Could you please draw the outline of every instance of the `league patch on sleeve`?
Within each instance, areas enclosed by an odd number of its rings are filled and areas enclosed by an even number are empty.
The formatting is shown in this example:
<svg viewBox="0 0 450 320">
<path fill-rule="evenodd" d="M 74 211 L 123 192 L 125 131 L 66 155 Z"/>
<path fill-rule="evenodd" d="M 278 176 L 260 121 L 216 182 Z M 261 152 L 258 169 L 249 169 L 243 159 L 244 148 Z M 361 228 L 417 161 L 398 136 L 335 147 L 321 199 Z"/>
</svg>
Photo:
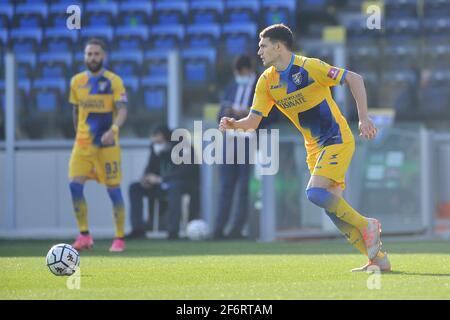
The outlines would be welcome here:
<svg viewBox="0 0 450 320">
<path fill-rule="evenodd" d="M 327 76 L 335 81 L 338 76 L 340 71 L 340 70 L 334 67 L 332 67 L 329 71 Z"/>
<path fill-rule="evenodd" d="M 122 102 L 127 103 L 128 101 L 126 92 L 122 92 L 124 93 L 121 93 L 120 98 L 120 102 Z"/>
</svg>

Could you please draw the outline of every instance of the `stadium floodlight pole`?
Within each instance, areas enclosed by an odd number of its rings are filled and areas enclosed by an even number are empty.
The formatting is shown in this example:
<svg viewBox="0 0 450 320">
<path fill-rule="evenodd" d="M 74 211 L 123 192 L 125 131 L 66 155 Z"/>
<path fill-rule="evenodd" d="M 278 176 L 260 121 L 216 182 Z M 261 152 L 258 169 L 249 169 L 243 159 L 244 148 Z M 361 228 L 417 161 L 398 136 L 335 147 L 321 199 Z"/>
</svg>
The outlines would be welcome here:
<svg viewBox="0 0 450 320">
<path fill-rule="evenodd" d="M 6 92 L 5 96 L 6 100 L 5 117 L 5 142 L 6 146 L 5 163 L 5 187 L 5 226 L 8 230 L 15 229 L 16 225 L 15 220 L 15 113 L 17 85 L 16 68 L 16 62 L 14 54 L 12 52 L 8 52 L 5 56 L 5 84 Z"/>
<path fill-rule="evenodd" d="M 168 57 L 168 81 L 167 85 L 168 101 L 168 106 L 167 123 L 169 128 L 174 129 L 178 128 L 180 125 L 180 117 L 181 109 L 180 105 L 181 97 L 181 84 L 180 59 L 178 50 L 170 50 Z"/>
</svg>

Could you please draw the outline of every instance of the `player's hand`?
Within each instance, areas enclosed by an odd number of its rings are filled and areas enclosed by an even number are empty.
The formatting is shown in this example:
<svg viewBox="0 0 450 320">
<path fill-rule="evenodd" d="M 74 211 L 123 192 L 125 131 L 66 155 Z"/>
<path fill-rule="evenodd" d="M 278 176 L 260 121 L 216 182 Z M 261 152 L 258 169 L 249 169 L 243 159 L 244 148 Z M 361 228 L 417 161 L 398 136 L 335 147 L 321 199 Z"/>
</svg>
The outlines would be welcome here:
<svg viewBox="0 0 450 320">
<path fill-rule="evenodd" d="M 146 180 L 149 184 L 154 185 L 156 185 L 161 184 L 162 180 L 161 176 L 154 174 L 150 174 L 146 176 Z"/>
<path fill-rule="evenodd" d="M 147 188 L 151 187 L 151 185 L 147 180 L 147 176 L 143 176 L 140 180 L 140 183 L 143 188 Z"/>
<path fill-rule="evenodd" d="M 219 130 L 223 132 L 228 129 L 235 129 L 234 125 L 236 121 L 236 119 L 227 117 L 222 117 L 220 121 L 219 128 Z"/>
<path fill-rule="evenodd" d="M 369 140 L 375 138 L 377 133 L 377 129 L 370 119 L 368 118 L 359 121 L 359 126 L 360 136 L 362 136 L 364 138 Z"/>
<path fill-rule="evenodd" d="M 114 143 L 114 131 L 111 129 L 110 129 L 103 134 L 101 138 L 101 143 L 104 145 L 113 145 Z"/>
</svg>

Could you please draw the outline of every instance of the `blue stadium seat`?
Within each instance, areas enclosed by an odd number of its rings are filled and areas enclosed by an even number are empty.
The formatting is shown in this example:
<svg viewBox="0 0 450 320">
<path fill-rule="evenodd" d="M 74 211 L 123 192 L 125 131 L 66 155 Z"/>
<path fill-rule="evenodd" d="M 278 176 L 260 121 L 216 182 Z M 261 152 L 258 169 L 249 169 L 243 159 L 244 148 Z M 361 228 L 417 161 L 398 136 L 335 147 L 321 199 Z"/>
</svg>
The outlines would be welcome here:
<svg viewBox="0 0 450 320">
<path fill-rule="evenodd" d="M 256 22 L 258 19 L 260 7 L 260 2 L 257 0 L 249 0 L 245 1 L 239 0 L 230 0 L 226 2 L 224 16 L 225 14 L 225 20 L 230 23 L 235 23 Z"/>
<path fill-rule="evenodd" d="M 145 108 L 150 111 L 155 111 L 160 110 L 165 108 L 167 104 L 167 77 L 146 77 L 141 80 L 141 85 L 143 88 L 143 103 Z"/>
<path fill-rule="evenodd" d="M 6 17 L 7 19 L 12 20 L 14 13 L 14 6 L 11 4 L 4 4 L 2 3 L 0 7 L 0 16 Z"/>
<path fill-rule="evenodd" d="M 114 18 L 117 16 L 118 11 L 119 7 L 116 1 L 107 1 L 109 2 L 102 1 L 96 2 L 90 1 L 88 2 L 87 2 L 85 10 L 90 14 L 107 14 Z"/>
<path fill-rule="evenodd" d="M 189 47 L 207 47 L 216 46 L 220 38 L 221 32 L 220 25 L 216 24 L 200 24 L 198 25 L 188 25 L 186 33 L 186 41 Z"/>
<path fill-rule="evenodd" d="M 387 71 L 382 73 L 381 80 L 379 87 L 379 102 L 380 106 L 395 109 L 400 114 L 408 113 L 407 112 L 416 102 L 411 93 L 412 92 L 417 89 L 418 83 L 418 76 L 415 72 L 408 70 L 401 71 L 397 70 L 398 71 Z"/>
<path fill-rule="evenodd" d="M 41 77 L 46 78 L 59 77 L 63 77 L 67 76 L 69 70 L 71 70 L 72 64 L 72 54 L 68 52 L 48 52 L 44 53 L 41 53 L 39 57 L 39 72 Z"/>
<path fill-rule="evenodd" d="M 450 17 L 441 18 L 435 17 L 433 18 L 428 18 L 424 19 L 423 24 L 423 28 L 426 35 L 425 39 L 428 45 L 429 44 L 448 43 L 450 39 Z"/>
<path fill-rule="evenodd" d="M 2 46 L 2 47 L 6 47 L 8 43 L 8 33 L 6 29 L 1 29 L 0 32 L 0 42 Z"/>
<path fill-rule="evenodd" d="M 424 1 L 423 7 L 424 15 L 425 18 L 448 18 L 450 15 L 450 0 L 440 0 L 436 1 Z"/>
<path fill-rule="evenodd" d="M 141 1 L 126 2 L 122 2 L 119 7 L 119 12 L 121 13 L 118 18 L 119 20 L 119 24 L 123 26 L 128 26 L 132 27 L 139 26 L 146 26 L 150 24 L 152 14 L 153 10 L 152 3 L 148 1 L 139 0 Z"/>
<path fill-rule="evenodd" d="M 226 49 L 226 53 L 231 56 L 234 56 L 239 54 L 256 52 L 257 42 L 256 44 L 257 30 L 257 25 L 254 23 L 231 23 L 223 25 L 222 34 L 222 38 L 224 41 Z"/>
<path fill-rule="evenodd" d="M 152 27 L 151 32 L 150 39 L 151 37 L 151 42 L 154 48 L 165 49 L 169 49 L 178 47 L 184 39 L 185 34 L 184 25 L 156 25 Z"/>
<path fill-rule="evenodd" d="M 134 97 L 138 94 L 140 86 L 138 77 L 125 75 L 123 76 L 121 76 L 124 85 L 128 93 L 129 92 L 131 91 L 131 97 L 129 93 L 128 95 L 128 98 Z"/>
<path fill-rule="evenodd" d="M 215 48 L 193 48 L 191 49 L 186 49 L 182 51 L 182 55 L 184 71 L 184 77 L 186 85 L 191 85 L 204 84 L 205 82 L 214 80 L 215 74 L 215 69 L 216 57 L 217 53 Z"/>
<path fill-rule="evenodd" d="M 353 71 L 359 72 L 363 70 L 378 70 L 378 65 L 380 61 L 380 50 L 378 47 L 358 46 L 356 47 L 352 47 L 348 50 L 349 60 L 349 65 Z"/>
<path fill-rule="evenodd" d="M 43 91 L 37 90 L 35 98 L 35 102 L 37 111 L 42 112 L 52 112 L 56 111 L 60 103 L 59 103 L 58 99 L 60 96 L 58 93 L 53 90 L 45 90 Z"/>
<path fill-rule="evenodd" d="M 30 79 L 23 79 L 19 78 L 18 81 L 18 87 L 19 91 L 22 91 L 24 95 L 28 96 L 30 94 L 31 90 L 31 83 Z"/>
<path fill-rule="evenodd" d="M 85 27 L 81 28 L 81 38 L 85 41 L 90 38 L 93 37 L 100 38 L 104 39 L 107 43 L 110 43 L 113 39 L 113 28 L 110 26 L 100 26 L 96 27 Z"/>
<path fill-rule="evenodd" d="M 159 1 L 158 0 L 154 4 L 154 9 L 155 21 L 159 24 L 167 24 L 171 25 L 176 24 L 181 24 L 185 23 L 188 11 L 188 1 L 184 0 Z"/>
<path fill-rule="evenodd" d="M 45 32 L 44 40 L 43 41 L 44 45 L 43 46 L 47 51 L 52 52 L 71 52 L 73 48 L 74 44 L 76 44 L 78 40 L 78 34 L 79 34 L 77 30 L 70 30 L 66 28 L 47 28 Z"/>
<path fill-rule="evenodd" d="M 394 45 L 387 45 L 384 49 L 382 54 L 381 59 L 384 62 L 381 64 L 384 69 L 389 69 L 393 70 L 398 69 L 405 69 L 412 68 L 418 65 L 419 61 L 419 47 L 412 45 L 392 44 Z"/>
<path fill-rule="evenodd" d="M 142 49 L 148 41 L 149 37 L 149 29 L 145 26 L 118 26 L 115 31 L 115 38 L 114 42 L 115 44 L 115 48 L 120 50 L 135 49 Z"/>
<path fill-rule="evenodd" d="M 436 116 L 441 117 L 450 113 L 450 95 L 448 89 L 450 86 L 450 70 L 443 71 L 439 70 L 433 70 L 430 75 L 430 77 L 427 82 L 422 84 L 419 88 L 419 105 L 421 109 L 421 114 L 425 116 Z"/>
<path fill-rule="evenodd" d="M 426 67 L 436 69 L 434 68 L 441 69 L 450 69 L 450 45 L 446 44 L 439 44 L 435 45 L 429 44 L 424 47 L 424 53 L 423 51 L 425 65 Z"/>
<path fill-rule="evenodd" d="M 136 63 L 140 65 L 142 65 L 143 61 L 143 55 L 142 51 L 138 50 L 129 50 L 127 51 L 119 51 L 111 52 L 110 57 L 111 62 L 121 62 Z"/>
<path fill-rule="evenodd" d="M 386 20 L 385 24 L 386 28 L 386 40 L 390 43 L 404 43 L 417 41 L 417 36 L 421 30 L 419 20 L 412 18 L 403 18 L 399 19 Z"/>
<path fill-rule="evenodd" d="M 35 69 L 36 67 L 37 61 L 36 54 L 33 52 L 17 52 L 16 55 L 16 59 L 18 64 L 20 65 L 20 64 L 29 66 L 31 69 Z"/>
<path fill-rule="evenodd" d="M 47 18 L 48 11 L 46 3 L 29 3 L 17 4 L 15 8 L 15 14 L 14 19 L 17 23 L 17 27 L 25 28 L 38 27 L 42 27 L 43 23 Z"/>
<path fill-rule="evenodd" d="M 206 0 L 192 0 L 190 6 L 189 10 L 190 16 L 189 21 L 190 19 L 191 24 L 206 24 L 221 23 L 224 10 L 224 5 L 223 1 L 218 0 L 214 1 Z"/>
<path fill-rule="evenodd" d="M 144 56 L 145 64 L 143 76 L 146 77 L 156 77 L 158 78 L 167 76 L 167 65 L 168 51 L 163 49 L 154 49 L 145 52 Z"/>
<path fill-rule="evenodd" d="M 262 5 L 263 25 L 269 25 L 277 23 L 283 23 L 287 25 L 293 25 L 294 23 L 296 8 L 296 0 L 263 0 Z"/>
<path fill-rule="evenodd" d="M 66 80 L 65 76 L 60 78 L 39 78 L 34 80 L 33 85 L 33 89 L 54 89 L 63 94 L 67 91 L 68 91 L 66 85 Z"/>
<path fill-rule="evenodd" d="M 390 19 L 393 18 L 418 18 L 418 0 L 384 0 L 385 11 L 386 17 Z"/>
<path fill-rule="evenodd" d="M 299 8 L 301 8 L 301 11 L 307 13 L 311 14 L 320 13 L 327 10 L 325 9 L 334 1 L 326 0 L 299 0 Z M 358 2 L 358 3 L 360 9 L 361 1 L 359 0 L 355 0 Z"/>
<path fill-rule="evenodd" d="M 21 40 L 31 40 L 35 42 L 35 43 L 39 45 L 41 43 L 42 39 L 42 30 L 34 28 L 15 28 L 10 31 L 10 38 L 12 41 Z"/>
</svg>

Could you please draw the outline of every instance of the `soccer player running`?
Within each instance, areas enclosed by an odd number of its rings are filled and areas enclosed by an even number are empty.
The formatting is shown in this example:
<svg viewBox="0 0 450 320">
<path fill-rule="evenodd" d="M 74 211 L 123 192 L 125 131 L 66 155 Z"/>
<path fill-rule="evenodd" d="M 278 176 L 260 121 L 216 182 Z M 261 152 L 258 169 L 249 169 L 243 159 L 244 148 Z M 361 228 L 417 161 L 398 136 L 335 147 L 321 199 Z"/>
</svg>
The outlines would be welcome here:
<svg viewBox="0 0 450 320">
<path fill-rule="evenodd" d="M 120 185 L 121 179 L 121 155 L 119 143 L 119 129 L 127 119 L 127 98 L 121 77 L 103 68 L 103 62 L 105 58 L 105 46 L 102 40 L 90 38 L 85 47 L 84 57 L 87 70 L 77 74 L 71 79 L 70 97 L 69 101 L 73 106 L 73 117 L 76 136 L 69 164 L 70 189 L 74 210 L 80 233 L 73 244 L 74 249 L 81 250 L 91 248 L 94 242 L 92 237 L 89 233 L 87 206 L 83 191 L 85 182 L 89 179 L 95 179 L 106 187 L 113 206 L 113 213 L 115 225 L 115 237 L 110 248 L 110 252 L 119 252 L 125 250 L 124 233 L 125 211 Z"/>
<path fill-rule="evenodd" d="M 282 24 L 275 24 L 264 29 L 260 34 L 259 49 L 258 54 L 267 68 L 259 78 L 255 92 L 253 104 L 247 117 L 240 120 L 227 117 L 222 118 L 219 127 L 222 131 L 229 129 L 257 129 L 262 117 L 266 117 L 274 105 L 294 124 L 304 137 L 307 154 L 307 162 L 311 175 L 306 191 L 307 198 L 316 205 L 324 209 L 336 226 L 345 236 L 351 244 L 368 257 L 369 262 L 364 266 L 351 271 L 365 271 L 372 265 L 378 266 L 381 271 L 390 271 L 390 263 L 386 253 L 381 252 L 380 223 L 375 219 L 364 217 L 348 204 L 342 196 L 345 187 L 344 178 L 355 148 L 354 138 L 346 120 L 341 113 L 331 94 L 330 87 L 345 83 L 349 85 L 358 109 L 360 135 L 367 139 L 373 139 L 377 133 L 377 129 L 368 117 L 366 93 L 362 77 L 351 71 L 331 66 L 317 59 L 293 54 L 293 35 L 290 29 Z"/>
</svg>

